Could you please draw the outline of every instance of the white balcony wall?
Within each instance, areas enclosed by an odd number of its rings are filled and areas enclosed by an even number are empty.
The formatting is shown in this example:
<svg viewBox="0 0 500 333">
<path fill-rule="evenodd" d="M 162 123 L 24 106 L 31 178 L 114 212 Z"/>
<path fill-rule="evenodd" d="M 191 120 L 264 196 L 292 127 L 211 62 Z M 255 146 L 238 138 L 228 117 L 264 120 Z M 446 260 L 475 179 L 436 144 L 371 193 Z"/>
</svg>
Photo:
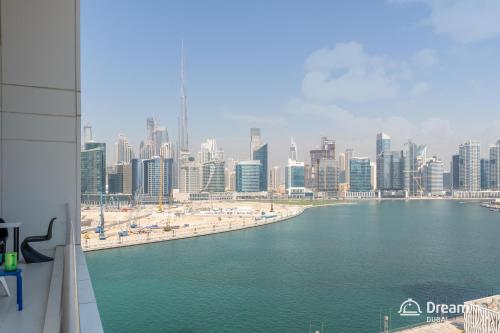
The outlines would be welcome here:
<svg viewBox="0 0 500 333">
<path fill-rule="evenodd" d="M 80 143 L 80 97 L 79 0 L 0 0 L 0 84 L 0 216 L 9 221 L 23 222 L 20 234 L 21 241 L 26 236 L 46 234 L 49 219 L 54 216 L 58 218 L 51 241 L 37 244 L 36 248 L 45 249 L 66 243 L 66 220 L 64 204 L 69 202 L 76 226 L 80 225 L 79 151 Z M 79 232 L 76 239 L 79 244 Z"/>
</svg>

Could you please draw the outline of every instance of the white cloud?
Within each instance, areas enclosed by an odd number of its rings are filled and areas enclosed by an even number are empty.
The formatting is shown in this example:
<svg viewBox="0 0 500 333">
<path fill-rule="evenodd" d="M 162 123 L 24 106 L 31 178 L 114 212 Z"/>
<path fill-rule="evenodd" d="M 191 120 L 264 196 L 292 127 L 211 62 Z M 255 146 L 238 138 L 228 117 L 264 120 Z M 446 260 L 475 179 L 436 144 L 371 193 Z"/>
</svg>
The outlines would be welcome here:
<svg viewBox="0 0 500 333">
<path fill-rule="evenodd" d="M 369 55 L 359 43 L 337 44 L 333 49 L 323 49 L 313 52 L 305 62 L 306 73 L 302 83 L 301 95 L 290 101 L 286 108 L 287 113 L 299 118 L 309 119 L 313 117 L 318 118 L 316 130 L 334 133 L 337 142 L 357 150 L 357 154 L 373 156 L 373 144 L 376 133 L 382 131 L 390 133 L 394 140 L 394 149 L 402 149 L 404 141 L 411 138 L 420 143 L 432 145 L 432 153 L 446 159 L 451 145 L 459 141 L 454 133 L 448 120 L 435 117 L 415 121 L 408 118 L 402 113 L 381 116 L 378 112 L 360 114 L 342 107 L 343 102 L 369 102 L 386 99 L 388 103 L 401 103 L 408 96 L 420 96 L 430 91 L 430 83 L 423 81 L 415 81 L 412 70 L 419 66 L 428 66 L 438 63 L 437 57 L 431 49 L 420 50 L 416 55 L 407 61 L 397 61 L 384 57 Z M 358 104 L 363 110 L 369 104 Z M 402 112 L 406 110 L 405 106 L 401 108 Z M 379 103 L 371 103 L 371 105 L 380 105 Z M 355 103 L 353 107 L 359 108 Z"/>
<path fill-rule="evenodd" d="M 376 133 L 383 131 L 390 134 L 394 142 L 394 150 L 403 149 L 403 142 L 410 138 L 421 144 L 429 144 L 431 149 L 429 152 L 447 160 L 450 154 L 450 148 L 456 145 L 461 139 L 457 137 L 448 120 L 436 117 L 429 118 L 415 123 L 402 116 L 372 117 L 356 115 L 334 104 L 320 104 L 300 99 L 294 99 L 287 105 L 286 112 L 298 116 L 315 116 L 323 118 L 322 124 L 329 128 L 331 132 L 335 133 L 335 139 L 346 147 L 354 148 L 357 155 L 361 154 L 373 157 L 374 151 L 374 142 Z"/>
<path fill-rule="evenodd" d="M 437 55 L 435 51 L 431 49 L 426 48 L 419 51 L 414 55 L 413 60 L 415 63 L 421 66 L 432 66 L 438 64 L 439 62 Z"/>
<path fill-rule="evenodd" d="M 304 97 L 313 101 L 327 103 L 341 101 L 362 102 L 386 99 L 395 97 L 398 93 L 400 82 L 411 76 L 410 72 L 404 64 L 390 60 L 384 57 L 367 54 L 361 44 L 354 42 L 337 44 L 333 49 L 321 49 L 314 52 L 308 57 L 305 63 L 306 74 L 302 84 L 302 93 Z"/>
<path fill-rule="evenodd" d="M 425 3 L 431 10 L 430 15 L 423 23 L 431 25 L 436 33 L 449 35 L 454 39 L 464 43 L 475 42 L 495 37 L 500 35 L 500 1 L 496 0 L 392 0 L 393 3 Z"/>
<path fill-rule="evenodd" d="M 425 94 L 429 91 L 430 87 L 428 83 L 426 82 L 416 82 L 418 83 L 414 84 L 411 90 L 411 94 L 414 96 L 420 96 Z"/>
</svg>

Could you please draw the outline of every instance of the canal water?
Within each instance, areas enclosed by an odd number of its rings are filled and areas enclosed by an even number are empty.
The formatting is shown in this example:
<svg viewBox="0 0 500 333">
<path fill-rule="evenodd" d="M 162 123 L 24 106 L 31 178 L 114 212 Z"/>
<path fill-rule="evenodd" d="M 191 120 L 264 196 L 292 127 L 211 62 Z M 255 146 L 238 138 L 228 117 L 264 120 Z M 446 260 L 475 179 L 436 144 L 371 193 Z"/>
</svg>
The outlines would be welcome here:
<svg viewBox="0 0 500 333">
<path fill-rule="evenodd" d="M 426 302 L 453 304 L 466 300 L 500 292 L 500 266 L 498 260 L 500 249 L 500 214 L 481 207 L 477 202 L 439 201 L 382 201 L 311 209 L 291 220 L 252 229 L 182 240 L 87 253 L 86 256 L 105 332 L 173 332 L 177 333 L 222 332 L 254 333 L 289 332 L 306 333 L 323 325 L 325 332 L 378 332 L 382 316 L 389 315 L 393 328 L 427 320 Z M 423 315 L 412 317 L 401 317 L 398 313 L 401 303 L 410 297 L 421 305 Z"/>
</svg>

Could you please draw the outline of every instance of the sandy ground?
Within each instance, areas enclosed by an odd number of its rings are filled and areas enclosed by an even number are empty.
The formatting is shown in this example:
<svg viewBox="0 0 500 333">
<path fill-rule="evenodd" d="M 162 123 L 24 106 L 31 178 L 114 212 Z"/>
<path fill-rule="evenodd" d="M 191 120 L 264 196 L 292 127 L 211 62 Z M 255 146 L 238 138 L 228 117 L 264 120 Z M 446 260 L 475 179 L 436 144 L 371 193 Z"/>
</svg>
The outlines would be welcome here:
<svg viewBox="0 0 500 333">
<path fill-rule="evenodd" d="M 82 206 L 82 243 L 84 250 L 90 250 L 139 244 L 156 241 L 190 237 L 245 228 L 263 224 L 273 222 L 296 215 L 302 211 L 304 207 L 289 205 L 273 204 L 274 212 L 270 212 L 270 203 L 248 202 L 195 202 L 188 204 L 169 207 L 165 206 L 161 213 L 158 206 L 146 206 L 131 210 L 127 208 L 121 209 L 109 209 L 104 211 L 104 234 L 106 239 L 99 239 L 99 234 L 95 232 L 95 228 L 99 226 L 100 220 L 100 207 L 88 207 Z M 119 232 L 124 233 L 128 236 L 120 236 Z"/>
</svg>

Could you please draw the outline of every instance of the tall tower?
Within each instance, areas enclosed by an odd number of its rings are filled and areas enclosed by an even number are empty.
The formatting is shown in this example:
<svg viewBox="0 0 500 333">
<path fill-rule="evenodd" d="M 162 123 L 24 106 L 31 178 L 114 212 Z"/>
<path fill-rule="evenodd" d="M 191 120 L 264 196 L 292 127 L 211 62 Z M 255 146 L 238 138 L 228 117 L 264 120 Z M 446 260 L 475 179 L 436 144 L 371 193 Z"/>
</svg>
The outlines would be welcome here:
<svg viewBox="0 0 500 333">
<path fill-rule="evenodd" d="M 184 68 L 185 64 L 184 55 L 184 45 L 182 39 L 181 52 L 181 76 L 180 99 L 180 104 L 179 127 L 179 149 L 181 152 L 185 152 L 189 151 L 188 130 L 187 107 L 187 99 L 185 81 L 185 75 Z"/>
<path fill-rule="evenodd" d="M 253 156 L 254 152 L 261 144 L 261 135 L 260 128 L 251 128 L 250 131 L 250 160 L 253 160 Z"/>
<path fill-rule="evenodd" d="M 84 143 L 85 143 L 93 141 L 93 136 L 92 127 L 88 121 L 84 126 Z"/>
</svg>

